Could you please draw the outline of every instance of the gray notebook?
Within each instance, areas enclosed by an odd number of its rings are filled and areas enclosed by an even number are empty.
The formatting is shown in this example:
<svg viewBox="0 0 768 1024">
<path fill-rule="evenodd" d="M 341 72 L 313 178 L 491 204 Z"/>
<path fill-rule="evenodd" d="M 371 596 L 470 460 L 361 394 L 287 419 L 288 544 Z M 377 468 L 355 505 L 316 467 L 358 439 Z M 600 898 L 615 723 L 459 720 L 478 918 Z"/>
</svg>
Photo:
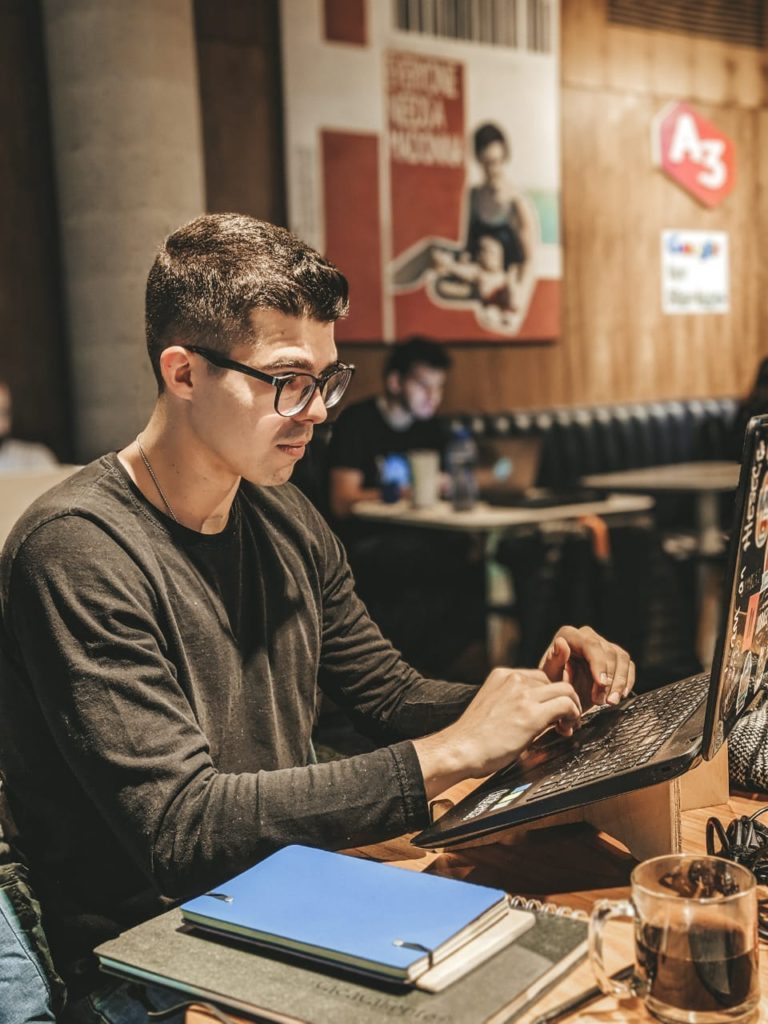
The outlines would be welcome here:
<svg viewBox="0 0 768 1024">
<path fill-rule="evenodd" d="M 583 920 L 544 913 L 537 915 L 536 924 L 505 949 L 439 993 L 374 984 L 263 953 L 234 941 L 206 938 L 183 923 L 179 910 L 173 910 L 138 926 L 95 949 L 102 969 L 119 977 L 169 986 L 191 999 L 211 1002 L 225 1011 L 245 1013 L 283 1024 L 376 1024 L 387 1021 L 430 1021 L 436 1024 L 503 1024 L 515 1018 L 584 958 L 588 930 Z"/>
</svg>

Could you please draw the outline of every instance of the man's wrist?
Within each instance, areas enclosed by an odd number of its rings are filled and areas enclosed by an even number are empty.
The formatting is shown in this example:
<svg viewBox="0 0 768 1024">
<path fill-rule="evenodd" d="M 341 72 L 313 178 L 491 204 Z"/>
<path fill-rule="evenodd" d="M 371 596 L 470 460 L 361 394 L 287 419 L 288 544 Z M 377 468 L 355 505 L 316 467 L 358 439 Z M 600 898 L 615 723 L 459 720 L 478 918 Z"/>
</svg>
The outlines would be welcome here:
<svg viewBox="0 0 768 1024">
<path fill-rule="evenodd" d="M 423 777 L 425 790 L 428 800 L 432 800 L 436 796 L 459 781 L 472 776 L 470 761 L 461 743 L 455 736 L 450 726 L 437 733 L 413 741 Z"/>
</svg>

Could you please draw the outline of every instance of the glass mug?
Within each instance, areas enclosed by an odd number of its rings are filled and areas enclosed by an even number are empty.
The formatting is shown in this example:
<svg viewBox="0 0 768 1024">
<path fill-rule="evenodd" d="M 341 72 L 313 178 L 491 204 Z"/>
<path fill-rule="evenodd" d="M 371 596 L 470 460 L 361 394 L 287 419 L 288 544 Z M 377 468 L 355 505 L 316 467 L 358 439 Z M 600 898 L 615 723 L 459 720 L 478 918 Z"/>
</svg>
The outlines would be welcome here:
<svg viewBox="0 0 768 1024">
<path fill-rule="evenodd" d="M 740 865 L 717 857 L 677 854 L 653 858 L 638 865 L 632 872 L 630 899 L 621 901 L 601 900 L 594 906 L 590 923 L 590 957 L 599 986 L 604 992 L 622 998 L 639 996 L 653 1015 L 669 1024 L 722 1024 L 755 1016 L 759 1000 L 757 909 L 756 879 L 750 870 Z M 634 977 L 627 983 L 608 977 L 603 960 L 603 930 L 607 921 L 618 916 L 634 920 L 635 952 Z"/>
</svg>

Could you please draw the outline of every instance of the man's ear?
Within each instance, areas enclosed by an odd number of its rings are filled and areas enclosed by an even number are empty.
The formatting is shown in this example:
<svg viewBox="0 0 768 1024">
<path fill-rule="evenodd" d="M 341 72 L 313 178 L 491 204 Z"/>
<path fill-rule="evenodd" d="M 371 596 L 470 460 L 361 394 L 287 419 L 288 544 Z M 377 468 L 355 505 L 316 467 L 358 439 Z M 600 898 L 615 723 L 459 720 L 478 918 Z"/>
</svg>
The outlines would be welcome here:
<svg viewBox="0 0 768 1024">
<path fill-rule="evenodd" d="M 396 370 L 390 370 L 385 377 L 385 387 L 388 394 L 397 395 L 401 394 L 402 388 L 402 381 L 401 374 Z"/>
<path fill-rule="evenodd" d="M 160 356 L 159 363 L 166 392 L 184 400 L 189 400 L 192 394 L 193 386 L 193 374 L 189 351 L 180 345 L 171 345 L 163 350 Z"/>
</svg>

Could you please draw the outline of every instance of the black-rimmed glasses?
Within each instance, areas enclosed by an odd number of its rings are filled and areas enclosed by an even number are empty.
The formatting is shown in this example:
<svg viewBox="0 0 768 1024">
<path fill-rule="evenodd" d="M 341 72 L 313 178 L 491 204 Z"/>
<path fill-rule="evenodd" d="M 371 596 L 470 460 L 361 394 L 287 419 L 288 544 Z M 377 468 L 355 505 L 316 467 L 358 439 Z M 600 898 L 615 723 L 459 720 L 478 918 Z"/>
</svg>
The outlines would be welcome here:
<svg viewBox="0 0 768 1024">
<path fill-rule="evenodd" d="M 283 417 L 290 417 L 296 415 L 308 406 L 318 388 L 326 408 L 331 408 L 339 402 L 350 383 L 355 367 L 338 363 L 331 367 L 318 377 L 305 373 L 293 372 L 278 376 L 271 375 L 247 365 L 230 359 L 211 349 L 194 345 L 184 345 L 185 349 L 200 355 L 213 365 L 239 372 L 273 386 L 276 390 L 274 406 L 276 412 Z"/>
</svg>

